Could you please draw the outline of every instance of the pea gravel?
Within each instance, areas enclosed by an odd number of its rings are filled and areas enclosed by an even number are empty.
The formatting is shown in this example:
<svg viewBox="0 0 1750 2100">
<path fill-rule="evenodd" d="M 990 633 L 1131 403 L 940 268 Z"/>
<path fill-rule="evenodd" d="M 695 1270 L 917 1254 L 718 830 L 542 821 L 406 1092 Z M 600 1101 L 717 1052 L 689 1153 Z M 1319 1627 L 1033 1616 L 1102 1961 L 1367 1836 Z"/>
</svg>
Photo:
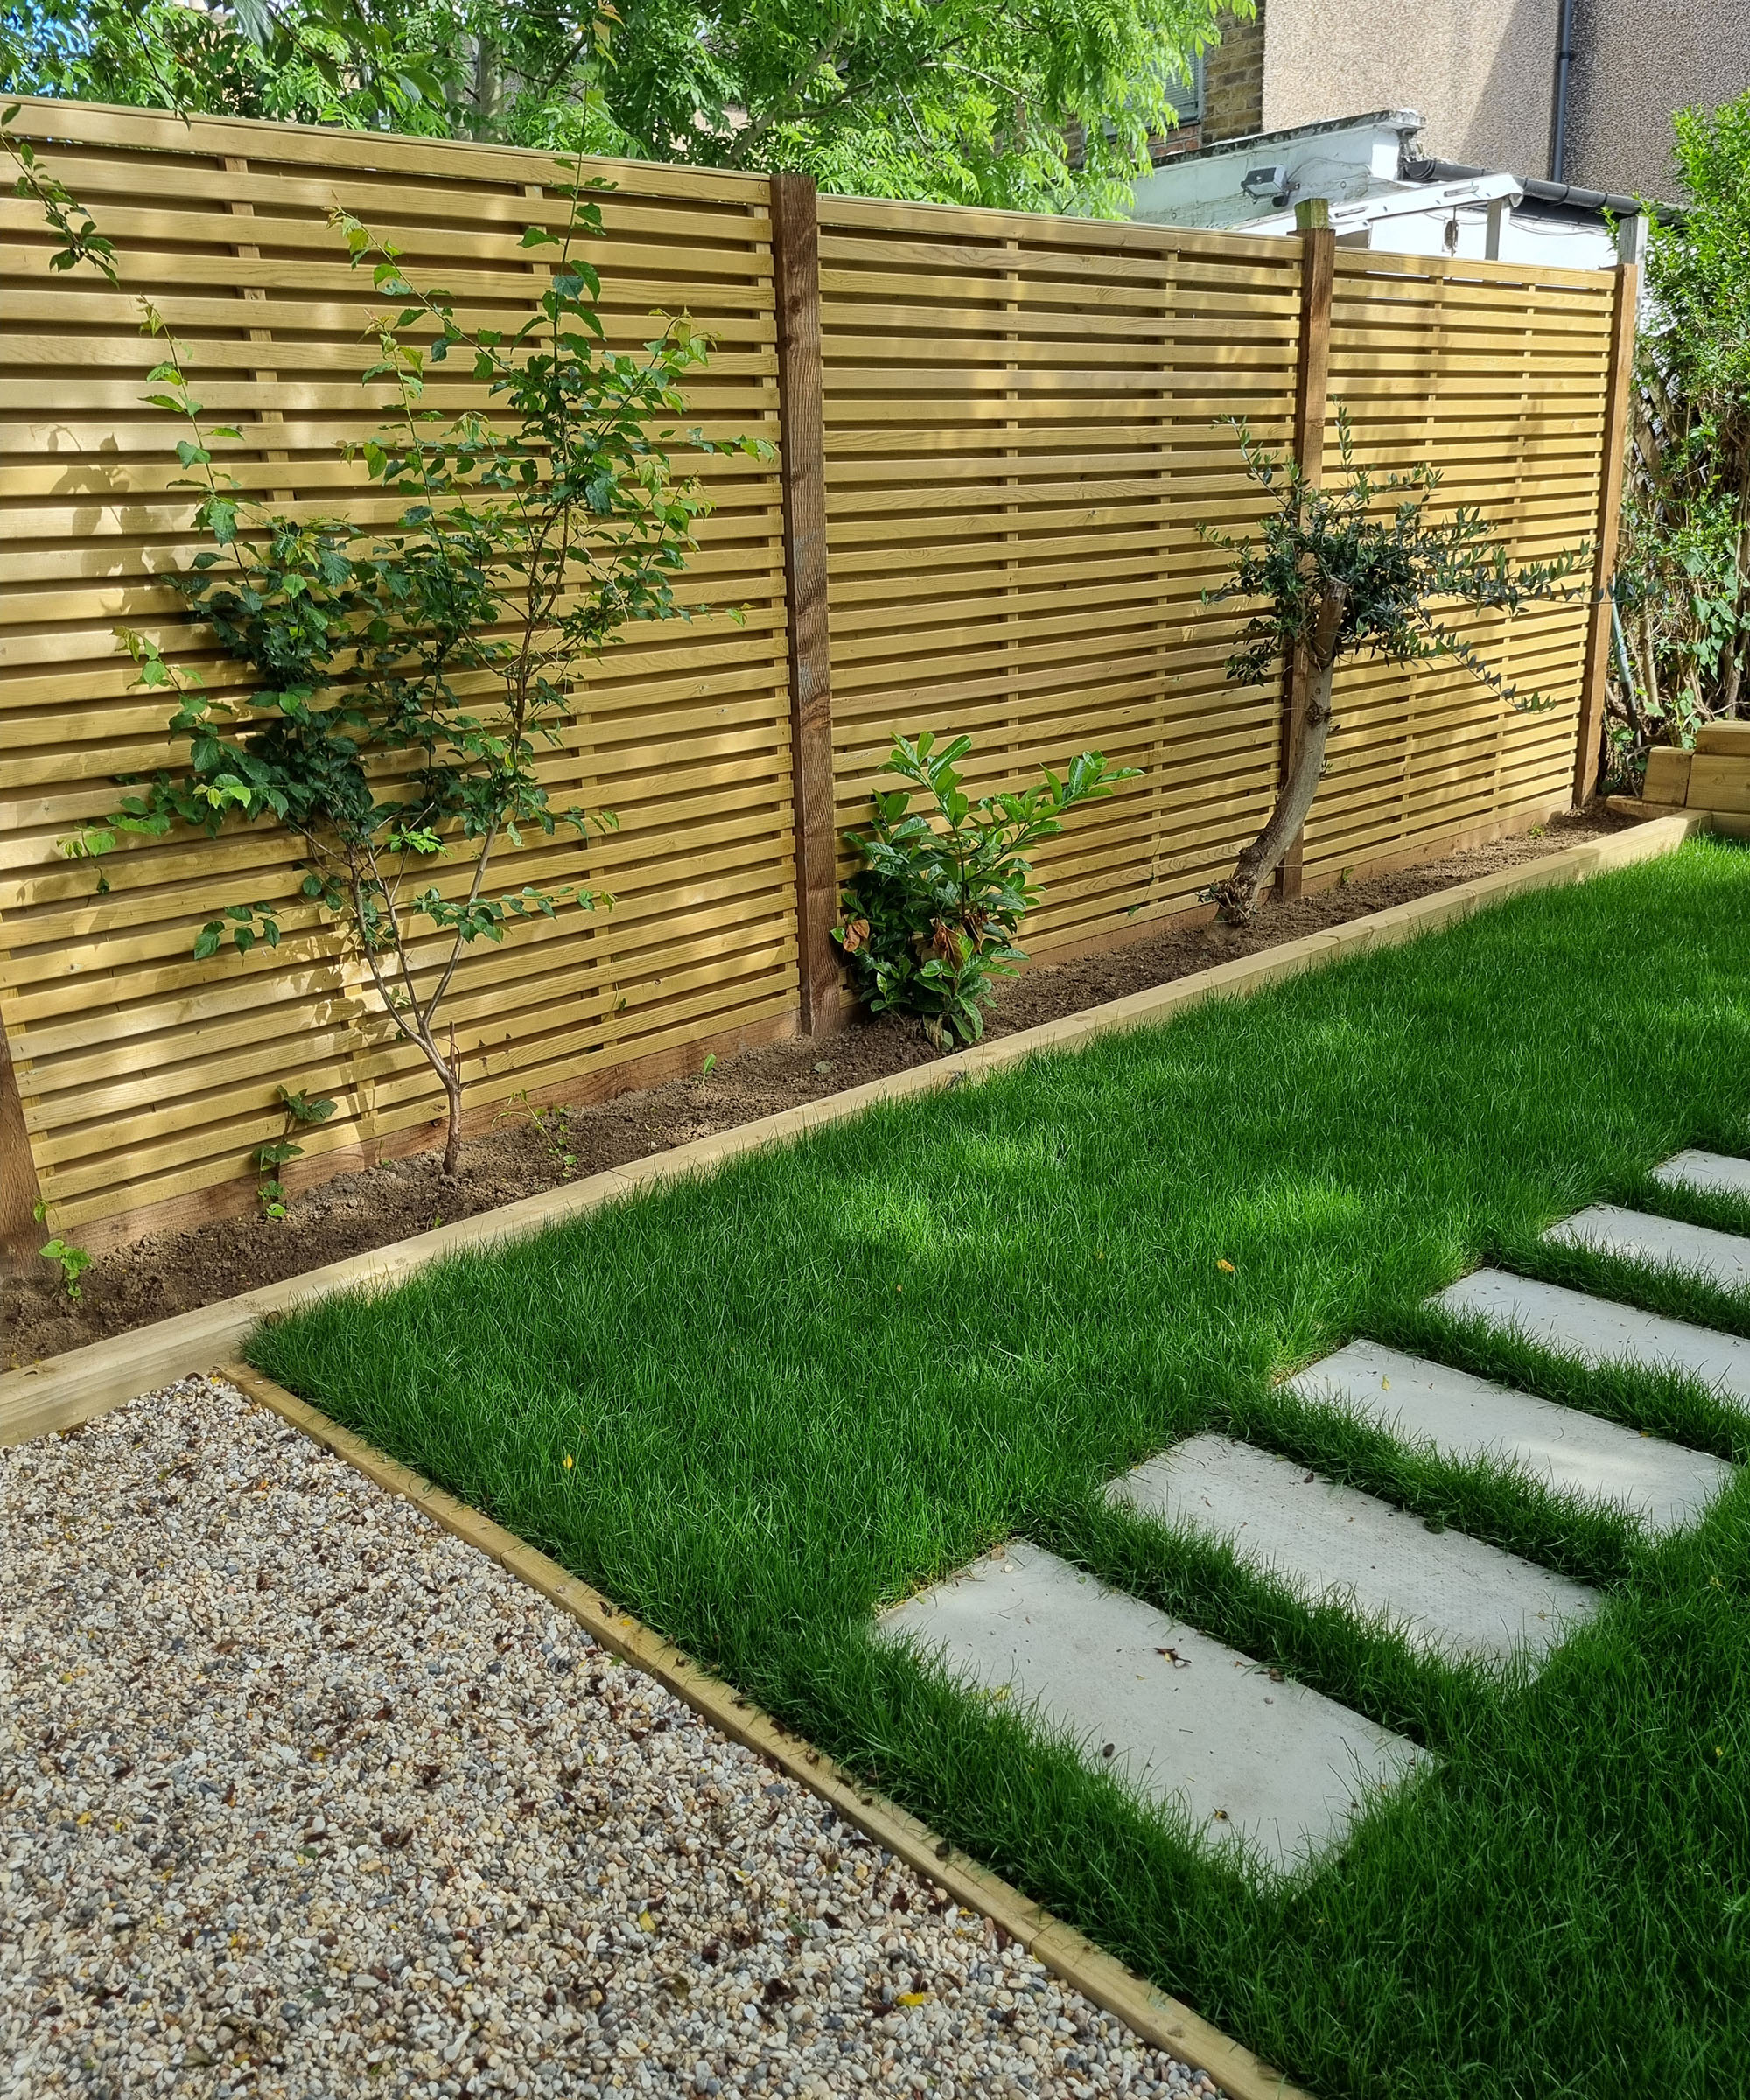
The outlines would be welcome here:
<svg viewBox="0 0 1750 2100">
<path fill-rule="evenodd" d="M 224 1385 L 193 1378 L 74 1432 L 0 1453 L 0 2094 L 272 2096 L 662 2093 L 1209 2096 L 1208 2079 L 1147 2047 L 748 1751 L 726 1740 L 491 1562 Z"/>
</svg>

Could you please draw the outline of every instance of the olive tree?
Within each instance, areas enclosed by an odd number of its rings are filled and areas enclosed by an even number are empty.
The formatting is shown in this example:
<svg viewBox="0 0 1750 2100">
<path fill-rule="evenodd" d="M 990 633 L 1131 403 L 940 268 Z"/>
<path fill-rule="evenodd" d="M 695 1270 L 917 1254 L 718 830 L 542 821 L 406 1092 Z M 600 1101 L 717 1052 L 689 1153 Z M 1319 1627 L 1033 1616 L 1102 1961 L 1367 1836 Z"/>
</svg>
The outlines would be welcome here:
<svg viewBox="0 0 1750 2100">
<path fill-rule="evenodd" d="M 1207 893 L 1228 921 L 1244 921 L 1312 810 L 1334 726 L 1334 673 L 1345 657 L 1368 656 L 1404 663 L 1450 655 L 1507 704 L 1528 711 L 1554 704 L 1508 684 L 1451 621 L 1461 609 L 1490 608 L 1515 614 L 1530 602 L 1586 595 L 1586 584 L 1569 583 L 1589 562 L 1586 545 L 1542 563 L 1516 563 L 1476 509 L 1461 506 L 1441 516 L 1433 510 L 1442 476 L 1430 465 L 1377 478 L 1357 460 L 1351 421 L 1340 408 L 1337 416 L 1340 472 L 1329 485 L 1310 480 L 1299 462 L 1266 450 L 1242 422 L 1233 422 L 1249 475 L 1271 500 L 1257 537 L 1242 541 L 1206 526 L 1203 536 L 1231 556 L 1231 574 L 1205 601 L 1243 599 L 1253 606 L 1225 669 L 1240 684 L 1264 684 L 1282 667 L 1298 664 L 1292 691 L 1301 716 L 1296 756 L 1263 831 L 1242 853 L 1233 874 Z"/>
</svg>

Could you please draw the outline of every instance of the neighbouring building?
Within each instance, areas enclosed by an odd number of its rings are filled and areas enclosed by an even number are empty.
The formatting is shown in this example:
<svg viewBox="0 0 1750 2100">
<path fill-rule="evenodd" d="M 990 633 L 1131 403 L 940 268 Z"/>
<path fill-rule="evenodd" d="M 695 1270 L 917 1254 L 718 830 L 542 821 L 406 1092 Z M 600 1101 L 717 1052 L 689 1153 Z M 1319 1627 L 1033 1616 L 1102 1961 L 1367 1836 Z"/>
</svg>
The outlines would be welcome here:
<svg viewBox="0 0 1750 2100">
<path fill-rule="evenodd" d="M 1599 192 L 1674 200 L 1670 116 L 1687 104 L 1713 108 L 1750 88 L 1750 0 L 1259 0 L 1255 20 L 1233 19 L 1202 61 L 1180 132 L 1162 145 L 1164 157 L 1261 134 L 1298 131 L 1353 111 L 1416 111 L 1421 118 L 1418 157 Z"/>
<path fill-rule="evenodd" d="M 1270 234 L 1292 232 L 1297 203 L 1325 199 L 1339 243 L 1418 256 L 1438 255 L 1578 269 L 1606 268 L 1638 245 L 1639 213 L 1634 198 L 1585 192 L 1503 171 L 1433 159 L 1422 148 L 1423 118 L 1413 110 L 1390 109 L 1206 144 L 1165 158 L 1136 185 L 1131 214 L 1139 220 Z"/>
</svg>

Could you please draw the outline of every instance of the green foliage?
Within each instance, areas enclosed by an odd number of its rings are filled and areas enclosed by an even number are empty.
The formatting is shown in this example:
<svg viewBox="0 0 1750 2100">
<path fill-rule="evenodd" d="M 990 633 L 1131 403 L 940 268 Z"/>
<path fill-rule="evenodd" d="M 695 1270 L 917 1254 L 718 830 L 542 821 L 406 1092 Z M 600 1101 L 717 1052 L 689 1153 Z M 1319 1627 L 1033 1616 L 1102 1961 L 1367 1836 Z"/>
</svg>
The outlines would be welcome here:
<svg viewBox="0 0 1750 2100">
<path fill-rule="evenodd" d="M 613 814 L 552 806 L 539 768 L 542 752 L 560 748 L 587 669 L 629 623 L 691 616 L 675 594 L 708 501 L 696 480 L 676 472 L 663 419 L 684 410 L 683 382 L 709 355 L 706 338 L 678 318 L 634 356 L 605 347 L 598 277 L 580 248 L 603 230 L 597 188 L 570 172 L 564 228 L 530 226 L 522 243 L 551 270 L 534 309 L 515 330 L 464 327 L 447 293 L 413 286 L 395 248 L 339 208 L 332 216 L 350 257 L 392 305 L 369 326 L 376 354 L 363 378 L 393 390 L 395 421 L 353 451 L 370 483 L 399 507 L 390 524 L 279 514 L 241 495 L 216 450 L 241 433 L 206 425 L 161 314 L 146 304 L 145 325 L 172 352 L 152 372 L 149 404 L 178 416 L 186 432 L 176 447 L 207 544 L 171 583 L 251 682 L 240 693 L 219 695 L 155 637 L 124 631 L 143 687 L 173 699 L 169 732 L 186 753 L 61 842 L 69 858 L 102 858 L 130 838 L 267 822 L 291 830 L 302 846 L 300 900 L 230 902 L 201 926 L 196 956 L 279 944 L 284 912 L 337 923 L 364 965 L 392 1032 L 418 1049 L 445 1088 L 452 1170 L 459 1138 L 460 1072 L 454 1044 L 439 1043 L 439 1015 L 466 948 L 502 940 L 511 922 L 606 901 L 580 881 L 493 888 L 488 877 L 500 844 L 612 828 Z M 15 144 L 21 182 L 63 233 L 70 255 L 115 278 L 112 252 L 74 200 Z M 428 368 L 454 356 L 485 389 L 486 406 L 452 415 L 425 406 Z M 689 431 L 695 452 L 726 449 Z"/>
<path fill-rule="evenodd" d="M 477 0 L 36 0 L 0 8 L 0 90 L 446 135 L 715 165 L 808 170 L 829 190 L 1035 208 L 1122 211 L 1132 177 L 1148 168 L 1147 136 L 1173 128 L 1170 88 L 1215 32 L 1219 10 L 1250 17 L 1253 0 L 531 0 L 513 9 Z"/>
<path fill-rule="evenodd" d="M 870 833 L 845 835 L 864 860 L 841 898 L 843 921 L 832 935 L 847 958 L 857 990 L 873 1012 L 897 1012 L 919 1017 L 932 1041 L 971 1043 L 983 1037 L 984 1011 L 996 998 L 995 977 L 1013 975 L 1025 953 L 1015 943 L 1019 923 L 1040 898 L 1028 857 L 1037 844 L 1063 830 L 1062 816 L 1082 802 L 1106 796 L 1116 783 L 1138 776 L 1135 768 L 1110 768 L 1098 752 L 1082 752 L 1060 777 L 1047 769 L 1041 780 L 1020 792 L 970 799 L 957 765 L 972 746 L 963 735 L 938 749 L 932 732 L 913 742 L 898 734 L 883 768 L 910 785 L 874 795 Z M 928 810 L 913 812 L 911 799 L 920 790 L 928 797 Z"/>
<path fill-rule="evenodd" d="M 445 47 L 444 24 L 454 11 L 448 6 L 352 0 L 28 0 L 0 7 L 0 65 L 5 91 L 241 116 L 419 131 L 444 130 L 445 93 L 454 86 L 458 53 Z"/>
<path fill-rule="evenodd" d="M 1618 620 L 1611 726 L 1613 770 L 1626 785 L 1636 780 L 1651 744 L 1690 745 L 1703 723 L 1743 712 L 1750 644 L 1750 90 L 1714 111 L 1684 110 L 1676 117 L 1676 153 L 1686 210 L 1653 224 L 1648 258 L 1648 322 L 1639 344 L 1636 379 L 1639 408 L 1626 496 L 1615 594 Z"/>
<path fill-rule="evenodd" d="M 1508 684 L 1451 623 L 1445 608 L 1455 606 L 1517 612 L 1531 600 L 1585 596 L 1586 584 L 1568 584 L 1589 563 L 1590 547 L 1564 551 L 1548 563 L 1516 564 L 1476 508 L 1457 506 L 1444 518 L 1430 514 L 1443 477 L 1426 463 L 1379 478 L 1357 461 L 1351 419 L 1341 406 L 1337 410 L 1340 472 L 1329 484 L 1311 485 L 1298 461 L 1273 454 L 1253 438 L 1244 422 L 1231 418 L 1250 478 L 1272 500 L 1256 537 L 1242 541 L 1206 526 L 1202 536 L 1230 553 L 1232 573 L 1226 584 L 1204 593 L 1206 603 L 1240 598 L 1255 605 L 1225 669 L 1237 683 L 1261 684 L 1303 644 L 1310 644 L 1334 586 L 1346 597 L 1331 661 L 1353 654 L 1407 663 L 1449 655 L 1498 696 L 1528 710 L 1553 704 Z"/>
<path fill-rule="evenodd" d="M 282 1086 L 278 1094 L 287 1118 L 282 1138 L 256 1149 L 256 1166 L 270 1177 L 256 1191 L 265 1215 L 276 1220 L 286 1216 L 290 1199 L 274 1170 L 303 1155 L 304 1148 L 293 1140 L 291 1133 L 296 1128 L 314 1126 L 328 1120 L 336 1112 L 337 1102 L 328 1098 L 312 1099 L 301 1091 L 294 1092 Z"/>
<path fill-rule="evenodd" d="M 1649 273 L 1668 358 L 1688 395 L 1724 410 L 1750 404 L 1750 326 L 1746 326 L 1746 286 L 1750 286 L 1750 87 L 1714 110 L 1688 108 L 1675 116 L 1675 153 L 1685 206 L 1684 215 L 1656 223 L 1650 241 Z M 1735 432 L 1734 452 L 1750 442 L 1750 432 Z"/>
<path fill-rule="evenodd" d="M 62 1270 L 66 1295 L 70 1299 L 78 1300 L 81 1296 L 80 1278 L 92 1264 L 93 1257 L 88 1252 L 57 1236 L 47 1242 L 39 1250 L 40 1257 L 59 1263 Z"/>
<path fill-rule="evenodd" d="M 330 1098 L 312 1099 L 301 1092 L 293 1092 L 283 1087 L 278 1090 L 286 1117 L 285 1129 L 280 1138 L 258 1147 L 255 1164 L 265 1173 L 303 1156 L 304 1148 L 291 1138 L 291 1131 L 300 1126 L 314 1126 L 328 1120 L 336 1111 L 337 1103 Z M 270 1216 L 284 1215 L 285 1193 L 277 1180 L 270 1180 L 259 1192 Z"/>
<path fill-rule="evenodd" d="M 564 1104 L 558 1104 L 544 1110 L 535 1110 L 532 1119 L 534 1126 L 546 1141 L 550 1156 L 564 1180 L 569 1180 L 577 1166 L 577 1156 L 571 1124 L 571 1109 Z"/>
</svg>

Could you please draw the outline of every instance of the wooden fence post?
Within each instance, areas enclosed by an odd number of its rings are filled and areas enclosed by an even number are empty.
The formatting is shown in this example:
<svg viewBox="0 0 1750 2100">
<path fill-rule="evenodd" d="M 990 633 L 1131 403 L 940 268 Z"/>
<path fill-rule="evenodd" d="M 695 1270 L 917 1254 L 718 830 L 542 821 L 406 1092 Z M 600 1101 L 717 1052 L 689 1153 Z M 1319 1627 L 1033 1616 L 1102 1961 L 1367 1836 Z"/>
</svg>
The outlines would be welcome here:
<svg viewBox="0 0 1750 2100">
<path fill-rule="evenodd" d="M 24 1118 L 20 1092 L 4 1026 L 0 1020 L 0 1274 L 24 1275 L 38 1266 L 38 1250 L 50 1234 L 37 1216 L 40 1188 Z"/>
<path fill-rule="evenodd" d="M 823 402 L 816 186 L 808 175 L 780 172 L 771 177 L 789 649 L 801 1026 L 806 1034 L 826 1032 L 842 1025 L 838 955 L 830 935 L 836 920 L 836 837 L 823 448 Z"/>
<path fill-rule="evenodd" d="M 1303 250 L 1293 451 L 1308 483 L 1322 485 L 1335 242 L 1326 200 L 1314 197 L 1296 205 L 1296 220 Z M 1305 651 L 1298 651 L 1284 673 L 1284 714 L 1281 779 L 1289 780 L 1298 760 L 1305 731 L 1305 698 L 1313 673 Z M 1284 898 L 1298 898 L 1303 891 L 1304 830 L 1291 843 L 1278 869 L 1277 886 Z"/>
<path fill-rule="evenodd" d="M 1611 590 L 1616 562 L 1634 360 L 1640 270 L 1634 262 L 1623 262 L 1615 270 L 1615 297 L 1604 427 L 1593 605 L 1585 656 L 1572 798 L 1577 808 L 1585 804 L 1596 787 L 1600 760 L 1612 633 Z"/>
</svg>

